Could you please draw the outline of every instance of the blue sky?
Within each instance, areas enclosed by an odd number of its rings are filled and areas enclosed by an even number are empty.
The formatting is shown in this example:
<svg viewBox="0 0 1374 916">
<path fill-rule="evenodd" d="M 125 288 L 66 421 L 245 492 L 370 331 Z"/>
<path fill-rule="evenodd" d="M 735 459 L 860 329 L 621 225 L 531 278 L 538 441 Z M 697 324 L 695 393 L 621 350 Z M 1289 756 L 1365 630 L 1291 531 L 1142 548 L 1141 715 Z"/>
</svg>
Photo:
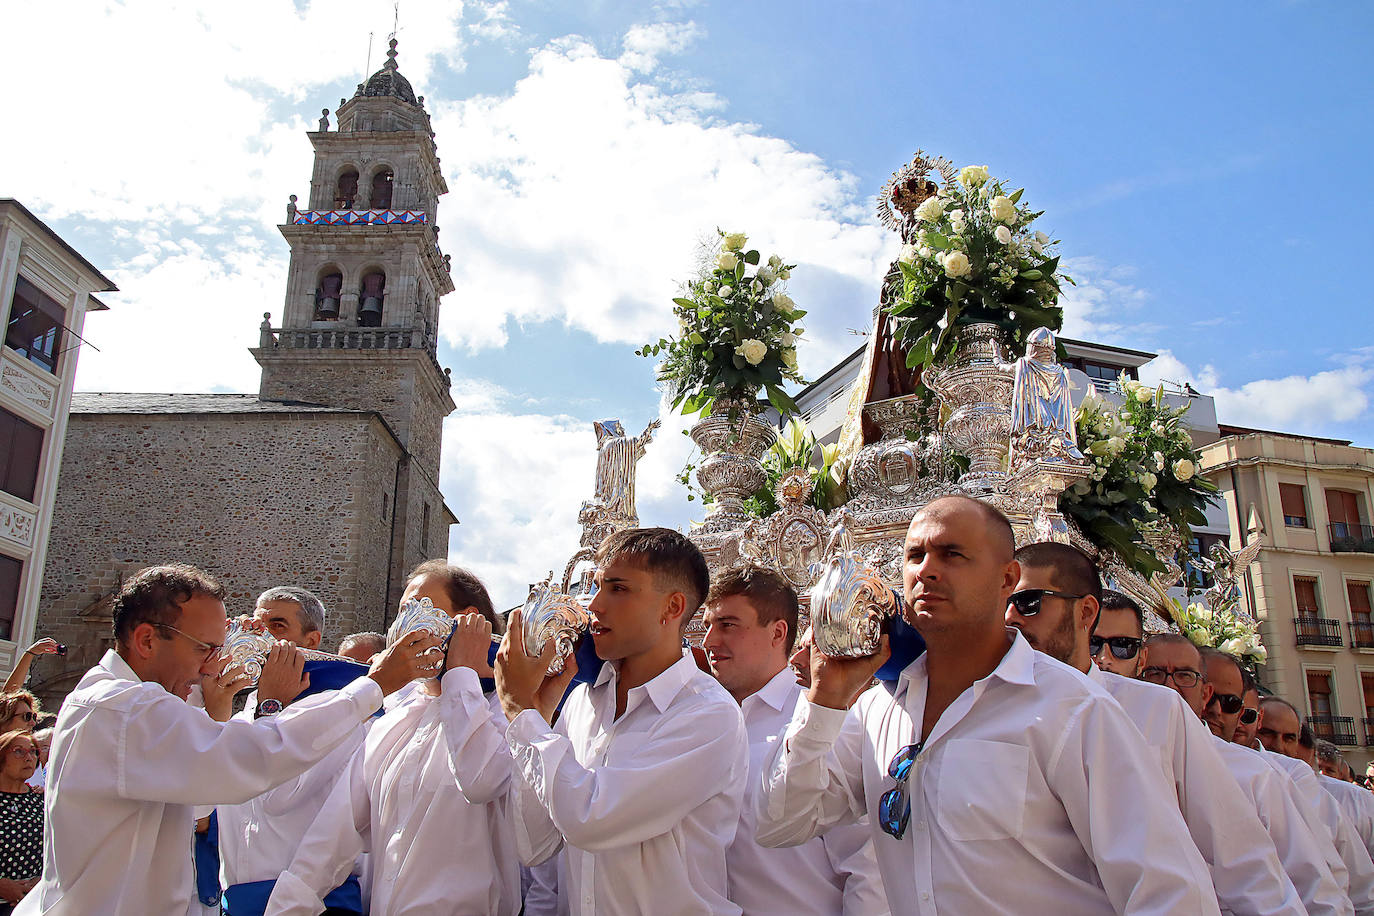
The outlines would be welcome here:
<svg viewBox="0 0 1374 916">
<path fill-rule="evenodd" d="M 789 290 L 810 312 L 801 368 L 814 377 L 859 343 L 895 241 L 872 221 L 872 196 L 918 146 L 1023 184 L 1081 286 L 1065 301 L 1069 334 L 1159 353 L 1156 374 L 1215 394 L 1221 421 L 1340 437 L 1374 447 L 1374 322 L 1365 272 L 1373 194 L 1368 163 L 1374 9 L 1364 4 L 843 3 L 404 3 L 401 7 L 400 66 L 430 107 L 450 189 L 438 213 L 458 290 L 444 300 L 442 362 L 453 368 L 459 409 L 447 424 L 443 487 L 460 519 L 450 550 L 488 576 L 507 602 L 576 547 L 575 509 L 592 488 L 592 419 L 615 414 L 637 428 L 661 412 L 650 365 L 630 351 L 668 329 L 670 296 L 690 271 L 694 242 L 717 225 L 746 230 L 760 247 L 800 263 Z M 27 36 L 11 54 L 11 72 L 28 74 L 25 91 L 10 93 L 11 124 L 28 124 L 31 143 L 5 143 L 2 194 L 22 199 L 121 285 L 109 312 L 91 318 L 78 384 L 111 390 L 255 390 L 258 370 L 247 353 L 263 310 L 280 315 L 287 249 L 276 230 L 289 193 L 304 194 L 311 164 L 305 129 L 363 78 L 368 32 L 375 32 L 372 67 L 379 65 L 393 11 L 386 1 L 186 3 L 169 10 L 93 2 L 9 7 L 0 16 L 6 34 Z M 669 424 L 641 468 L 641 517 L 679 526 L 692 515 L 672 477 L 687 455 L 681 422 Z"/>
</svg>

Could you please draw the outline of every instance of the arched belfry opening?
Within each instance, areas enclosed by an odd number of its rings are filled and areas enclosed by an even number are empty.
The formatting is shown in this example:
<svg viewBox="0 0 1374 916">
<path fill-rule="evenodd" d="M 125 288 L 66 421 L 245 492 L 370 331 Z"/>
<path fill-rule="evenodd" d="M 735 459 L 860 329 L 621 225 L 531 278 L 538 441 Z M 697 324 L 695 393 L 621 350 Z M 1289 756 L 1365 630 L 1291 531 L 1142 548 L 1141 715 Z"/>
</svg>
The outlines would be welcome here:
<svg viewBox="0 0 1374 916">
<path fill-rule="evenodd" d="M 380 269 L 371 269 L 363 275 L 360 286 L 358 324 L 362 327 L 379 327 L 382 323 L 386 277 L 385 272 Z"/>
<path fill-rule="evenodd" d="M 350 168 L 342 173 L 337 180 L 334 205 L 335 210 L 350 210 L 354 208 L 358 193 L 359 177 L 358 170 Z"/>
<path fill-rule="evenodd" d="M 371 184 L 371 209 L 382 210 L 392 209 L 394 178 L 394 173 L 392 169 L 384 167 L 374 174 Z"/>
<path fill-rule="evenodd" d="M 316 289 L 314 320 L 335 320 L 339 318 L 343 279 L 342 273 L 338 268 L 331 265 L 322 269 L 319 276 Z"/>
</svg>

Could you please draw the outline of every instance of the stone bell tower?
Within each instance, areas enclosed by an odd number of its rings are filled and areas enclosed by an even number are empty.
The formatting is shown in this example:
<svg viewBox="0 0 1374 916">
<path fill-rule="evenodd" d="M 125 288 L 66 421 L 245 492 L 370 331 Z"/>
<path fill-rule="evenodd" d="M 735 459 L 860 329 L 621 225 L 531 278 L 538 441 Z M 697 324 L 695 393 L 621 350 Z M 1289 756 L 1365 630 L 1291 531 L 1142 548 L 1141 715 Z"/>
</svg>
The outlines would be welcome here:
<svg viewBox="0 0 1374 916">
<path fill-rule="evenodd" d="M 448 375 L 436 357 L 439 299 L 453 290 L 448 259 L 438 248 L 437 200 L 446 190 L 428 114 L 397 66 L 396 39 L 392 39 L 385 64 L 336 109 L 337 130 L 330 130 L 328 109 L 309 138 L 316 152 L 308 202 L 303 208 L 293 194 L 280 230 L 290 247 L 286 295 L 279 328 L 265 314 L 259 346 L 251 351 L 262 368 L 260 400 L 287 401 L 374 412 L 386 422 L 405 452 L 396 469 L 395 502 L 377 522 L 391 526 L 391 608 L 399 597 L 404 569 L 424 558 L 446 555 L 448 526 L 456 522 L 438 490 L 442 419 L 454 409 Z M 329 467 L 318 468 L 320 485 L 328 486 Z M 394 481 L 377 482 L 391 491 Z"/>
</svg>

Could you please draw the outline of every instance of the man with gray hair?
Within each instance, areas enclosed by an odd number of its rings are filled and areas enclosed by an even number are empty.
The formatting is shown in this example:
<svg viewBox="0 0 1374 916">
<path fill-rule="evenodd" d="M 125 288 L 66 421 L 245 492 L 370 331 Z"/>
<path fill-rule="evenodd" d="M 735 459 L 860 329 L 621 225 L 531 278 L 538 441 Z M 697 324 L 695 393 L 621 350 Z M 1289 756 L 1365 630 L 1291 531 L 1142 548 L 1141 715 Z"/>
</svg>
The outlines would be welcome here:
<svg viewBox="0 0 1374 916">
<path fill-rule="evenodd" d="M 265 590 L 257 599 L 254 617 L 273 638 L 293 643 L 303 649 L 318 649 L 322 641 L 326 615 L 325 607 L 320 599 L 310 591 L 296 586 L 277 586 Z"/>
<path fill-rule="evenodd" d="M 373 656 L 383 651 L 386 646 L 386 638 L 383 634 L 376 632 L 363 632 L 346 635 L 341 641 L 336 653 L 364 664 L 368 663 Z"/>
</svg>

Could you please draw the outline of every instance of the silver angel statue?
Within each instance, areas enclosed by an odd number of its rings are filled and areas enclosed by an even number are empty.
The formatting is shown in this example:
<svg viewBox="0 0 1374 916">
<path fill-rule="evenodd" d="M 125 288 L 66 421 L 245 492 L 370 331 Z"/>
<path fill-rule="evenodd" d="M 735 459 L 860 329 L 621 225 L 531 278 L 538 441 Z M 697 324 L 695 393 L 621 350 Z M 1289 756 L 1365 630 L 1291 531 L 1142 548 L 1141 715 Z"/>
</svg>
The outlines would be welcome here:
<svg viewBox="0 0 1374 916">
<path fill-rule="evenodd" d="M 1263 547 L 1257 532 L 1252 532 L 1252 541 L 1233 554 L 1222 542 L 1215 543 L 1209 552 L 1209 557 L 1194 557 L 1191 563 L 1212 577 L 1213 585 L 1204 592 L 1209 607 L 1215 610 L 1221 608 L 1234 608 L 1233 613 L 1239 613 L 1239 591 L 1238 582 Z"/>
<path fill-rule="evenodd" d="M 1044 327 L 1035 329 L 1028 337 L 1026 355 L 1015 362 L 1012 398 L 1011 444 L 1013 465 L 1023 460 L 1050 460 L 1083 461 L 1083 456 L 1077 445 L 1068 371 L 1056 361 L 1056 335 Z"/>
<path fill-rule="evenodd" d="M 638 523 L 635 499 L 635 484 L 637 463 L 644 455 L 660 422 L 657 418 L 649 424 L 640 436 L 632 438 L 626 436 L 621 421 L 616 418 L 594 422 L 597 440 L 596 486 L 594 500 L 605 512 L 628 519 L 631 528 Z"/>
</svg>

